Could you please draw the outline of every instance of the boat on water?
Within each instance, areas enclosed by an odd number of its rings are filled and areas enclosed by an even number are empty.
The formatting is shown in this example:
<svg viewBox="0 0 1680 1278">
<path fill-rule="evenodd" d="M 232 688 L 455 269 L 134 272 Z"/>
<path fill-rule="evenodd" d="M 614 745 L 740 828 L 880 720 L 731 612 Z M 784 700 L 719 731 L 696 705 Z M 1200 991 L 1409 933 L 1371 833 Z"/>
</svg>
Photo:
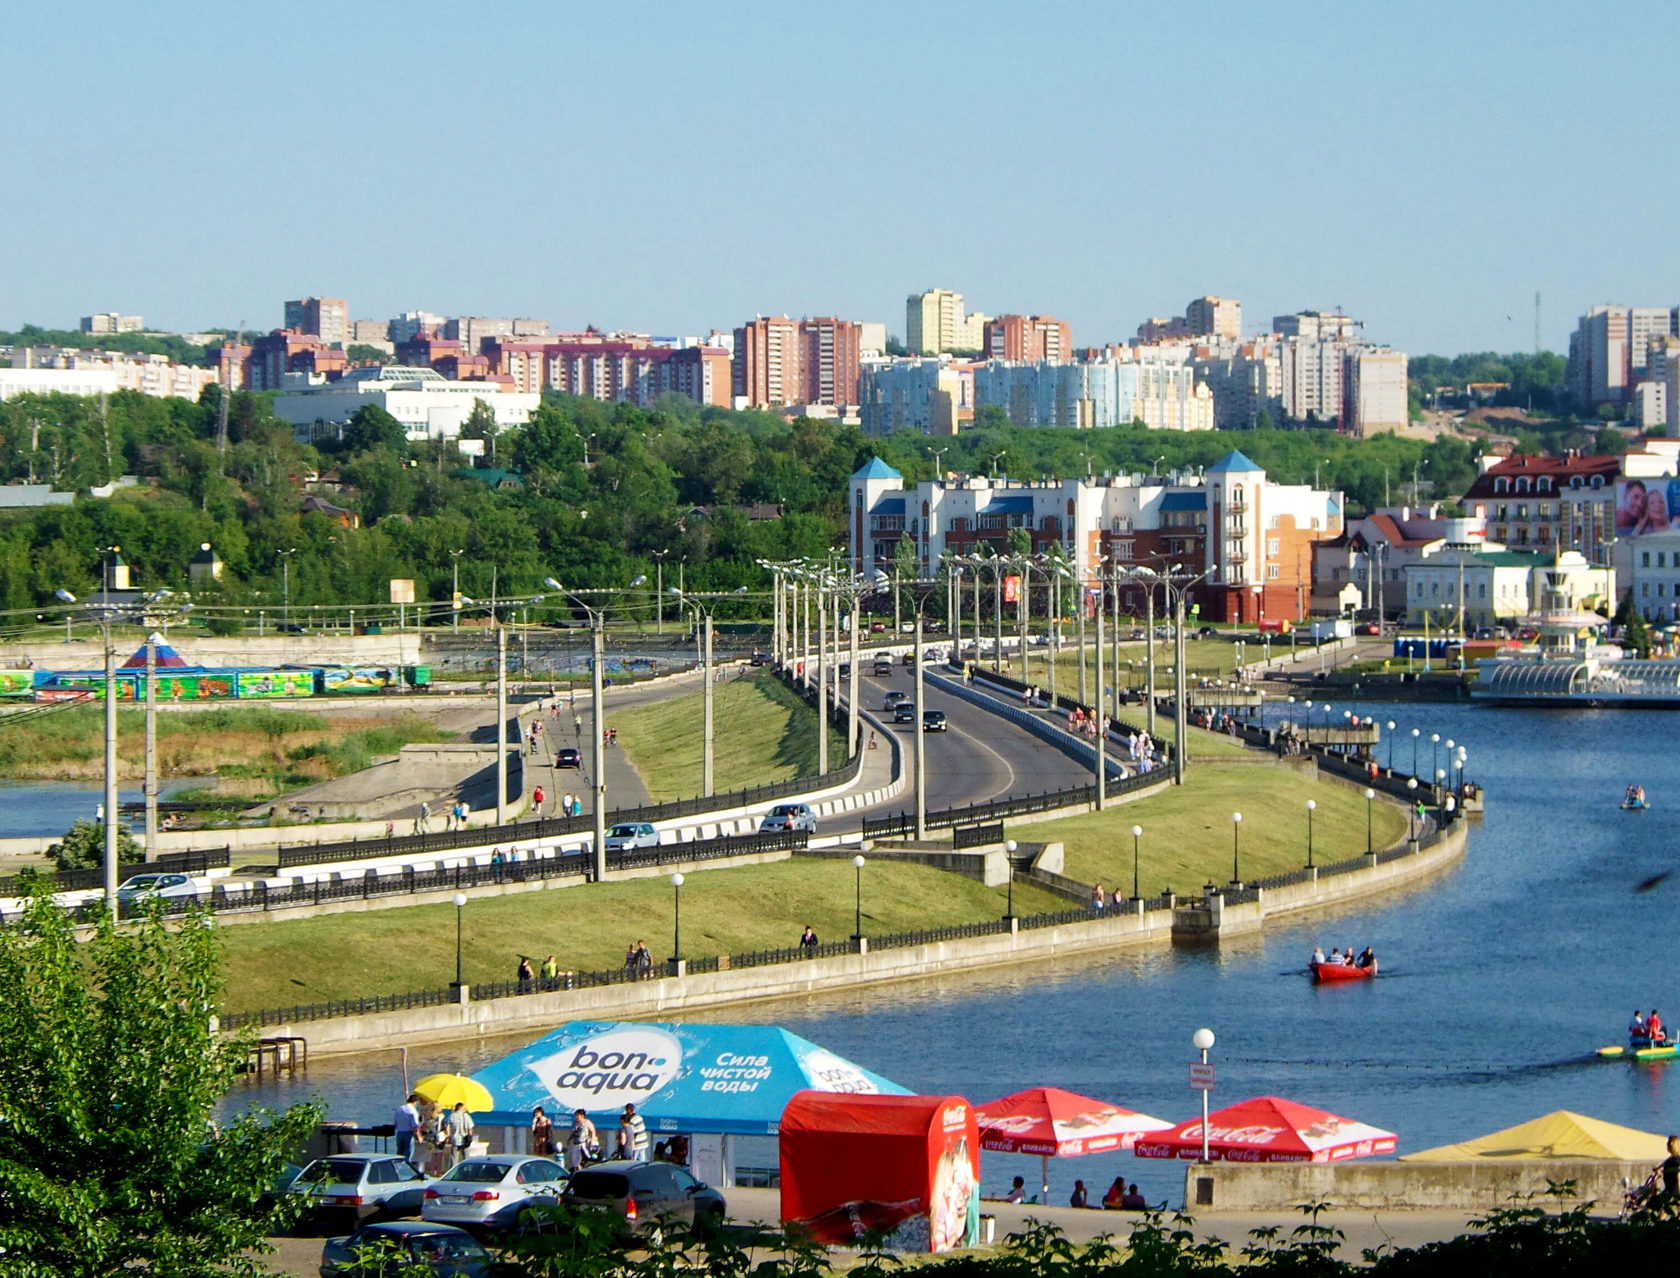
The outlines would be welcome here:
<svg viewBox="0 0 1680 1278">
<path fill-rule="evenodd" d="M 1612 1045 L 1599 1048 L 1596 1054 L 1603 1060 L 1625 1060 L 1639 1062 L 1650 1062 L 1668 1060 L 1680 1055 L 1680 1042 L 1666 1042 L 1658 1044 L 1647 1038 L 1633 1038 L 1628 1046 Z"/>
<path fill-rule="evenodd" d="M 1370 979 L 1376 975 L 1376 967 L 1362 967 L 1327 962 L 1311 964 L 1310 968 L 1314 984 L 1337 983 Z"/>
<path fill-rule="evenodd" d="M 1650 806 L 1649 802 L 1641 798 L 1624 800 L 1620 805 L 1621 809 L 1625 811 L 1643 811 L 1648 810 Z"/>
<path fill-rule="evenodd" d="M 1613 660 L 1592 656 L 1561 656 L 1535 659 L 1494 658 L 1478 661 L 1478 679 L 1470 691 L 1474 702 L 1508 706 L 1579 707 L 1624 707 L 1644 709 L 1680 708 L 1680 661 L 1625 658 Z"/>
</svg>

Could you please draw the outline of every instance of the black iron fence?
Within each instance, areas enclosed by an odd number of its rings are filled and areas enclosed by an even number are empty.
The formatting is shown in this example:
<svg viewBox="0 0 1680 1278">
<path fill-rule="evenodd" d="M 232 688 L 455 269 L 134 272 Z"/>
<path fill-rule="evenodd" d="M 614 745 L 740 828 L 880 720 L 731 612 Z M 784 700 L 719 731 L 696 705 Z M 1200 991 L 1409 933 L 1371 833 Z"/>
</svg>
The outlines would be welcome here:
<svg viewBox="0 0 1680 1278">
<path fill-rule="evenodd" d="M 162 854 L 151 862 L 120 863 L 116 869 L 119 882 L 135 875 L 146 873 L 176 873 L 201 876 L 213 869 L 227 868 L 231 861 L 230 848 Z M 104 883 L 104 870 L 96 867 L 88 869 L 39 873 L 33 877 L 51 891 L 62 892 L 101 888 Z M 27 875 L 0 876 L 0 896 L 16 896 L 24 888 Z"/>
<path fill-rule="evenodd" d="M 1002 821 L 991 823 L 954 827 L 952 835 L 953 851 L 1002 843 L 1004 839 L 1004 825 Z"/>
</svg>

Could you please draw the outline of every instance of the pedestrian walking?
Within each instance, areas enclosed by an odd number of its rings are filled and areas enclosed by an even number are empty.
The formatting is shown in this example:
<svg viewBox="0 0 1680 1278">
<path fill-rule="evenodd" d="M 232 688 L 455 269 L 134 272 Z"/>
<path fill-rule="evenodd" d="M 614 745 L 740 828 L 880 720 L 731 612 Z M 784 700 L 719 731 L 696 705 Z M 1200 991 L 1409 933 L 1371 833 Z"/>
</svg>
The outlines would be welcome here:
<svg viewBox="0 0 1680 1278">
<path fill-rule="evenodd" d="M 573 1121 L 567 1137 L 565 1155 L 566 1165 L 569 1171 L 576 1173 L 588 1162 L 599 1155 L 599 1139 L 597 1130 L 584 1109 L 579 1108 L 573 1111 Z"/>
<path fill-rule="evenodd" d="M 475 1125 L 471 1115 L 466 1109 L 463 1102 L 457 1102 L 446 1118 L 449 1149 L 450 1165 L 455 1165 L 465 1158 L 468 1150 L 473 1142 Z"/>
<path fill-rule="evenodd" d="M 558 978 L 558 969 L 556 957 L 551 954 L 545 959 L 541 969 L 541 974 L 545 982 L 551 982 Z"/>
<path fill-rule="evenodd" d="M 398 1156 L 414 1165 L 414 1146 L 416 1137 L 422 1127 L 419 1109 L 420 1096 L 411 1092 L 396 1110 L 393 1117 L 393 1132 Z"/>
<path fill-rule="evenodd" d="M 644 1119 L 637 1113 L 634 1103 L 626 1103 L 621 1117 L 619 1137 L 620 1156 L 638 1162 L 648 1161 L 649 1141 Z"/>
<path fill-rule="evenodd" d="M 430 808 L 429 802 L 421 801 L 418 814 L 415 820 L 415 833 L 429 833 Z"/>
<path fill-rule="evenodd" d="M 644 940 L 638 940 L 635 951 L 636 957 L 636 963 L 639 979 L 650 979 L 653 964 L 651 953 Z"/>
<path fill-rule="evenodd" d="M 798 945 L 806 958 L 813 955 L 819 944 L 818 936 L 808 924 L 804 929 Z"/>
<path fill-rule="evenodd" d="M 517 979 L 521 993 L 526 993 L 530 991 L 535 978 L 535 972 L 530 960 L 527 956 L 521 956 L 517 970 Z"/>
<path fill-rule="evenodd" d="M 543 786 L 539 785 L 534 788 L 533 795 L 533 803 L 537 815 L 541 818 L 545 797 Z"/>
</svg>

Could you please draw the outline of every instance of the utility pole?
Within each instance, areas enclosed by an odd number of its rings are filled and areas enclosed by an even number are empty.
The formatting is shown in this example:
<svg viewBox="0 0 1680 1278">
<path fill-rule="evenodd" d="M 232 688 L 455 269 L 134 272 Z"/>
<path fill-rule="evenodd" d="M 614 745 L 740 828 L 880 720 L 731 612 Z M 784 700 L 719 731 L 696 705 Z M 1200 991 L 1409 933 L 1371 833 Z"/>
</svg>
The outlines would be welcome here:
<svg viewBox="0 0 1680 1278">
<path fill-rule="evenodd" d="M 1030 684 L 1028 659 L 1029 655 L 1028 647 L 1030 620 L 1030 561 L 1023 557 L 1018 561 L 1021 570 L 1020 591 L 1018 599 L 1018 615 L 1020 635 L 1021 680 L 1023 684 Z"/>
<path fill-rule="evenodd" d="M 593 752 L 592 800 L 594 880 L 603 883 L 606 870 L 606 792 L 604 775 L 605 751 L 603 667 L 604 663 L 603 619 L 599 612 L 590 609 L 592 657 L 591 668 L 592 721 L 594 739 Z"/>
<path fill-rule="evenodd" d="M 1184 587 L 1180 586 L 1174 597 L 1175 641 L 1174 717 L 1175 721 L 1174 772 L 1175 784 L 1182 785 L 1188 752 L 1187 729 L 1187 683 L 1185 666 L 1186 654 L 1184 631 Z"/>
<path fill-rule="evenodd" d="M 926 839 L 926 787 L 924 707 L 923 628 L 922 601 L 918 597 L 915 621 L 914 676 L 914 697 L 915 719 L 912 729 L 914 744 L 915 803 L 915 824 L 917 841 Z"/>
<path fill-rule="evenodd" d="M 861 747 L 859 724 L 858 690 L 860 671 L 859 636 L 859 615 L 860 595 L 856 592 L 854 580 L 854 590 L 850 597 L 849 633 L 850 641 L 850 677 L 847 697 L 848 711 L 848 757 L 855 756 Z"/>
<path fill-rule="evenodd" d="M 491 619 L 496 628 L 497 640 L 496 729 L 496 800 L 497 822 L 499 826 L 506 823 L 507 763 L 506 746 L 507 693 L 506 664 L 507 653 L 506 632 L 492 606 Z"/>
<path fill-rule="evenodd" d="M 1004 564 L 1001 557 L 993 557 L 994 583 L 994 656 L 993 667 L 995 673 L 1001 673 L 1002 667 L 1001 648 L 1003 617 L 1002 585 Z M 978 659 L 978 638 L 976 655 Z"/>
<path fill-rule="evenodd" d="M 703 704 L 703 773 L 702 780 L 703 796 L 710 797 L 714 792 L 714 715 L 713 632 L 711 615 L 708 611 L 704 616 L 704 678 L 705 682 Z"/>
<path fill-rule="evenodd" d="M 157 808 L 158 802 L 157 779 L 156 665 L 157 651 L 155 634 L 148 634 L 146 645 L 145 688 L 145 765 L 144 788 L 145 822 L 145 860 L 150 861 L 157 858 Z"/>
<path fill-rule="evenodd" d="M 119 834 L 117 752 L 117 683 L 115 655 L 111 633 L 112 616 L 107 608 L 103 618 L 105 693 L 105 783 L 104 806 L 105 836 L 104 879 L 105 904 L 114 918 L 118 912 L 117 896 L 119 853 Z"/>
<path fill-rule="evenodd" d="M 1082 706 L 1090 706 L 1086 666 L 1086 588 L 1083 576 L 1077 578 L 1075 587 L 1077 595 L 1076 600 L 1077 634 L 1079 654 L 1079 671 L 1078 678 L 1079 700 Z M 1100 716 L 1101 683 L 1099 678 L 1098 685 L 1098 711 Z M 1099 637 L 1099 650 L 1101 641 Z"/>
<path fill-rule="evenodd" d="M 1103 635 L 1103 611 L 1100 601 L 1095 611 L 1095 667 L 1096 695 L 1094 707 L 1096 733 L 1095 744 L 1095 806 L 1100 812 L 1105 806 L 1106 776 L 1105 754 L 1107 723 L 1104 692 Z M 1083 636 L 1081 642 L 1081 702 L 1085 700 L 1083 683 L 1084 661 Z M 1083 597 L 1081 603 L 1081 618 L 1083 618 Z"/>
<path fill-rule="evenodd" d="M 828 769 L 827 700 L 827 664 L 826 656 L 828 621 L 827 601 L 824 588 L 826 576 L 819 580 L 817 605 L 818 623 L 817 668 L 817 692 L 816 705 L 818 713 L 817 731 L 818 735 L 818 775 L 825 775 Z"/>
<path fill-rule="evenodd" d="M 1153 599 L 1154 581 L 1150 580 L 1146 585 L 1146 733 L 1153 738 L 1156 732 L 1155 666 L 1155 633 Z"/>
</svg>

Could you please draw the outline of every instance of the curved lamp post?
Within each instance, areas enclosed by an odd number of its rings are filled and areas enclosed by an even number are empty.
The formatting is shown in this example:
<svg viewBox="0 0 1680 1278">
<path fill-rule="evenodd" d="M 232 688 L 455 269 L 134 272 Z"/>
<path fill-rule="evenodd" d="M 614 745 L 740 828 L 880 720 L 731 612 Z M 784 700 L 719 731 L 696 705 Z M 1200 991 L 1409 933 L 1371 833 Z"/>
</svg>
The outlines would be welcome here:
<svg viewBox="0 0 1680 1278">
<path fill-rule="evenodd" d="M 1413 756 L 1411 773 L 1413 778 L 1417 776 L 1418 764 L 1417 753 L 1420 734 L 1420 729 L 1414 727 L 1411 732 L 1413 746 Z"/>
</svg>

